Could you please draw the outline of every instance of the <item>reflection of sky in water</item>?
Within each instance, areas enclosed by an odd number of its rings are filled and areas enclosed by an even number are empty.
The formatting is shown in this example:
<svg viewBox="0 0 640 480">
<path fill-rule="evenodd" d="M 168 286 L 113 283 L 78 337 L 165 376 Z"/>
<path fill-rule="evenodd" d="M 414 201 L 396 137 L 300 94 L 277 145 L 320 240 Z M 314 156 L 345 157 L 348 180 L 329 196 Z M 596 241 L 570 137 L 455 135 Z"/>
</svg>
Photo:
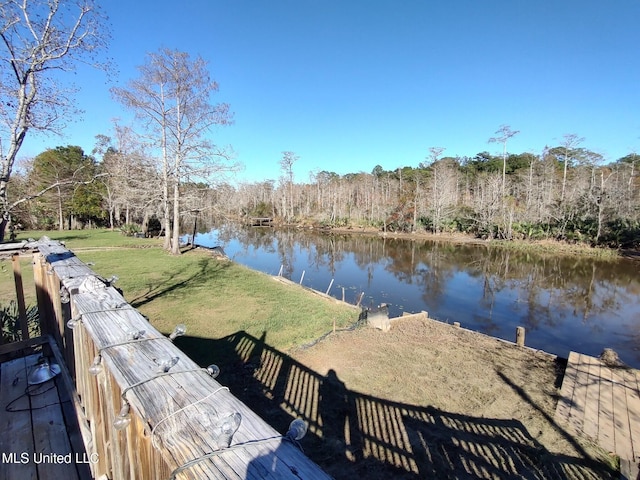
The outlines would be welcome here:
<svg viewBox="0 0 640 480">
<path fill-rule="evenodd" d="M 576 287 L 583 284 L 563 278 L 560 283 L 571 287 L 564 289 L 552 284 L 556 277 L 541 285 L 532 280 L 533 274 L 521 278 L 510 274 L 506 280 L 494 274 L 483 274 L 473 259 L 456 263 L 455 252 L 437 253 L 447 256 L 446 270 L 438 270 L 440 256 L 431 267 L 429 259 L 418 258 L 404 271 L 391 253 L 379 256 L 376 262 L 363 263 L 362 255 L 348 250 L 348 244 L 342 243 L 340 252 L 333 252 L 333 260 L 316 245 L 307 243 L 305 248 L 297 239 L 289 241 L 289 247 L 279 249 L 278 241 L 269 228 L 260 237 L 260 247 L 242 243 L 238 236 L 225 236 L 222 242 L 217 231 L 197 235 L 196 243 L 207 246 L 221 245 L 232 260 L 271 275 L 277 275 L 284 262 L 284 275 L 297 283 L 304 273 L 304 286 L 325 292 L 333 277 L 334 281 L 330 294 L 341 299 L 344 286 L 346 302 L 355 303 L 360 294 L 364 291 L 363 306 L 369 307 L 389 303 L 391 316 L 398 316 L 405 312 L 428 311 L 431 317 L 450 323 L 458 320 L 464 327 L 514 341 L 516 326 L 526 326 L 526 345 L 566 357 L 571 350 L 598 356 L 605 346 L 615 349 L 627 363 L 640 368 L 640 351 L 637 346 L 640 342 L 640 286 L 636 277 L 626 285 L 617 283 L 615 272 L 608 278 L 600 279 L 597 261 L 586 271 L 594 273 L 586 291 Z M 562 275 L 575 275 L 574 268 L 565 268 Z M 486 255 L 482 249 L 474 255 Z M 423 251 L 418 249 L 417 258 Z"/>
</svg>

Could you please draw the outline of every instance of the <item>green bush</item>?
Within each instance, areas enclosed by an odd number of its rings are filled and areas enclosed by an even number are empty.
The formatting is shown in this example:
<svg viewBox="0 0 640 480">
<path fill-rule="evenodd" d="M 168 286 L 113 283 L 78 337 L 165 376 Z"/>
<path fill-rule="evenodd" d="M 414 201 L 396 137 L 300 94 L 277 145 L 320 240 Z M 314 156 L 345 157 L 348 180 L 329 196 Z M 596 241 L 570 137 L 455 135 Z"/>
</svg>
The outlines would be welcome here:
<svg viewBox="0 0 640 480">
<path fill-rule="evenodd" d="M 140 226 L 136 224 L 124 224 L 120 229 L 123 235 L 129 236 L 133 236 L 137 234 L 142 232 L 142 230 Z"/>
<path fill-rule="evenodd" d="M 10 343 L 18 341 L 22 339 L 18 308 L 17 303 L 13 300 L 6 304 L 0 307 L 0 323 L 2 330 L 3 343 Z M 31 337 L 40 336 L 39 318 L 37 306 L 30 306 L 26 308 L 26 316 L 29 333 Z"/>
</svg>

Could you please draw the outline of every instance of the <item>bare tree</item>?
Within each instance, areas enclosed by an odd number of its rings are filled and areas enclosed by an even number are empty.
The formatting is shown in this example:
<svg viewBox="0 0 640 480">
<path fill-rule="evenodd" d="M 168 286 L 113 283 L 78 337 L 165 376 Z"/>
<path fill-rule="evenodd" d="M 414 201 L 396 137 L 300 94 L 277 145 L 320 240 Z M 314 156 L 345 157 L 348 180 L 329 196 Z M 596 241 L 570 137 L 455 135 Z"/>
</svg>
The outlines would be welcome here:
<svg viewBox="0 0 640 480">
<path fill-rule="evenodd" d="M 111 229 L 120 224 L 122 214 L 126 224 L 142 220 L 142 229 L 146 231 L 148 220 L 155 211 L 155 207 L 161 204 L 162 199 L 158 192 L 162 189 L 153 160 L 146 154 L 144 143 L 131 128 L 114 122 L 113 132 L 114 138 L 103 135 L 96 136 L 97 142 L 92 153 L 102 155 L 101 169 L 107 175 L 102 181 L 105 187 L 103 199 L 109 214 L 109 224 Z"/>
<path fill-rule="evenodd" d="M 140 69 L 140 77 L 130 82 L 128 88 L 116 88 L 112 90 L 116 98 L 134 111 L 156 137 L 155 146 L 160 148 L 162 157 L 163 198 L 164 208 L 165 248 L 179 255 L 180 193 L 181 182 L 195 177 L 205 178 L 235 166 L 223 162 L 229 158 L 224 151 L 218 148 L 206 137 L 213 125 L 225 125 L 231 123 L 231 115 L 227 104 L 213 104 L 210 97 L 218 90 L 218 84 L 210 79 L 207 64 L 202 58 L 191 59 L 188 53 L 162 48 L 158 53 L 148 54 L 146 63 Z M 170 201 L 173 201 L 173 215 L 170 214 Z"/>
<path fill-rule="evenodd" d="M 503 159 L 502 184 L 502 193 L 503 199 L 505 195 L 506 177 L 507 144 L 508 140 L 520 132 L 512 129 L 507 125 L 501 125 L 499 129 L 495 132 L 498 136 L 490 138 L 488 142 L 491 143 L 501 143 L 503 147 L 503 151 L 502 155 Z"/>
<path fill-rule="evenodd" d="M 279 163 L 288 183 L 287 188 L 288 186 L 289 207 L 284 209 L 289 211 L 284 215 L 287 220 L 289 220 L 294 217 L 293 194 L 293 165 L 300 159 L 293 151 L 284 151 L 282 154 L 282 158 Z"/>
<path fill-rule="evenodd" d="M 563 148 L 563 178 L 562 182 L 560 203 L 564 203 L 566 188 L 568 167 L 573 154 L 580 143 L 584 142 L 584 138 L 580 137 L 575 134 L 565 134 L 563 137 L 563 141 L 561 145 Z"/>
<path fill-rule="evenodd" d="M 10 206 L 7 190 L 16 158 L 29 130 L 52 133 L 58 133 L 64 128 L 65 120 L 77 113 L 72 100 L 73 89 L 56 73 L 62 71 L 71 71 L 79 61 L 101 67 L 95 56 L 106 44 L 108 30 L 105 18 L 93 0 L 49 0 L 45 2 L 34 0 L 1 0 L 0 5 L 0 97 L 0 154 L 1 158 L 0 191 L 0 206 L 2 213 L 0 224 L 0 242 L 4 237 L 4 233 L 10 218 Z"/>
</svg>

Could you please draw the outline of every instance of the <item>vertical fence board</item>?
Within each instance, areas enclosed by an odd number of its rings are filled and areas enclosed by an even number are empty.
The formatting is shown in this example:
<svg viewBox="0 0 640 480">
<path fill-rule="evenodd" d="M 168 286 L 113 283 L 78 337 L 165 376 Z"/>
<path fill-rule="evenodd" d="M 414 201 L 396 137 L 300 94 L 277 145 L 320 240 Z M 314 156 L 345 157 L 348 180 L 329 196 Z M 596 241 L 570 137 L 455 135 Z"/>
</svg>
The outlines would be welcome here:
<svg viewBox="0 0 640 480">
<path fill-rule="evenodd" d="M 29 331 L 27 321 L 25 300 L 24 297 L 24 293 L 19 254 L 14 254 L 12 257 L 12 263 L 18 310 L 22 336 L 21 340 L 25 340 L 29 339 Z"/>
</svg>

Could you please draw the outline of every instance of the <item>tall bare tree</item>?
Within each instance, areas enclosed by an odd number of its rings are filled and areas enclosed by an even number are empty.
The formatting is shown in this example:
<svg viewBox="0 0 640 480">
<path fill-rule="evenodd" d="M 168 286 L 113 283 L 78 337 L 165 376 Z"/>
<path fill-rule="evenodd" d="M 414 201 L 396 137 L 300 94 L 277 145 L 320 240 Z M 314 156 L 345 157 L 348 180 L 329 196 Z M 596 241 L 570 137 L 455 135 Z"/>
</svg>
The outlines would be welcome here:
<svg viewBox="0 0 640 480">
<path fill-rule="evenodd" d="M 228 105 L 223 103 L 212 103 L 211 97 L 218 89 L 218 84 L 210 79 L 207 64 L 202 58 L 191 59 L 188 53 L 164 48 L 156 53 L 148 54 L 145 64 L 139 68 L 140 77 L 129 82 L 128 88 L 114 88 L 112 91 L 117 99 L 133 110 L 155 136 L 155 146 L 161 150 L 164 206 L 165 247 L 175 254 L 179 254 L 180 196 L 180 182 L 194 178 L 206 178 L 225 169 L 235 167 L 224 161 L 229 159 L 225 152 L 212 143 L 207 136 L 214 125 L 224 125 L 232 123 Z M 173 202 L 173 215 L 170 214 L 170 202 Z"/>
<path fill-rule="evenodd" d="M 516 130 L 512 130 L 510 126 L 506 125 L 501 125 L 495 133 L 497 136 L 489 139 L 488 143 L 501 143 L 503 147 L 503 151 L 502 156 L 503 160 L 502 183 L 502 195 L 504 199 L 506 191 L 506 173 L 507 151 L 507 144 L 508 140 L 520 132 Z"/>
<path fill-rule="evenodd" d="M 288 197 L 288 206 L 284 209 L 287 213 L 284 215 L 287 220 L 291 220 L 294 216 L 293 195 L 293 165 L 300 159 L 293 151 L 285 151 L 281 153 L 283 155 L 279 163 L 282 171 L 287 181 Z M 285 204 L 286 206 L 286 199 Z"/>
<path fill-rule="evenodd" d="M 5 229 L 10 219 L 9 200 L 7 190 L 16 158 L 29 130 L 50 133 L 58 133 L 65 127 L 65 121 L 76 115 L 77 111 L 72 101 L 74 89 L 69 87 L 68 79 L 61 76 L 59 72 L 69 72 L 80 61 L 99 67 L 104 65 L 97 62 L 97 55 L 106 45 L 109 29 L 99 7 L 93 0 L 49 0 L 45 2 L 34 0 L 0 0 L 0 150 L 1 162 L 0 185 L 0 206 L 2 217 L 0 221 L 0 242 L 4 237 Z"/>
<path fill-rule="evenodd" d="M 574 154 L 579 144 L 583 142 L 585 139 L 575 134 L 565 134 L 563 137 L 563 141 L 561 145 L 563 149 L 563 175 L 561 191 L 560 204 L 564 202 L 565 198 L 567 179 L 568 168 Z"/>
</svg>

